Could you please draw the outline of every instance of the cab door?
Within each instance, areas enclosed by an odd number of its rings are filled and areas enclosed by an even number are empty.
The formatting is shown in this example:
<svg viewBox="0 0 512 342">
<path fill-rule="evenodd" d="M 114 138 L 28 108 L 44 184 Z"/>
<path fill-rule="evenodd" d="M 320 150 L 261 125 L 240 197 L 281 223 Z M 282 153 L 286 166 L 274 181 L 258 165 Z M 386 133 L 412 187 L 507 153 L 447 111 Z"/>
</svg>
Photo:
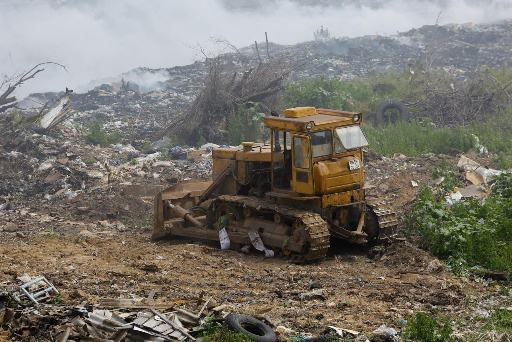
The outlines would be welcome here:
<svg viewBox="0 0 512 342">
<path fill-rule="evenodd" d="M 293 191 L 302 194 L 314 194 L 314 187 L 312 173 L 311 145 L 309 136 L 303 135 L 294 135 L 292 144 L 293 148 L 292 173 L 292 182 L 291 187 Z"/>
</svg>

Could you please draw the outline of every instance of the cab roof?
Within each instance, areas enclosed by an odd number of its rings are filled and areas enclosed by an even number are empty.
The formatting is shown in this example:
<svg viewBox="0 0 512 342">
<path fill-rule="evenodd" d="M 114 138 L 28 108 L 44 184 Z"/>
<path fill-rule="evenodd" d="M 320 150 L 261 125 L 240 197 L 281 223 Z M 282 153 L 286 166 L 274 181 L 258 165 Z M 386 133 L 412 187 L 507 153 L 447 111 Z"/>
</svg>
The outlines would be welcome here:
<svg viewBox="0 0 512 342">
<path fill-rule="evenodd" d="M 360 124 L 362 116 L 361 113 L 336 110 L 311 107 L 297 107 L 284 110 L 282 116 L 277 117 L 273 116 L 265 117 L 264 122 L 266 127 L 277 129 L 293 131 L 315 131 L 334 127 L 350 125 L 356 123 Z"/>
</svg>

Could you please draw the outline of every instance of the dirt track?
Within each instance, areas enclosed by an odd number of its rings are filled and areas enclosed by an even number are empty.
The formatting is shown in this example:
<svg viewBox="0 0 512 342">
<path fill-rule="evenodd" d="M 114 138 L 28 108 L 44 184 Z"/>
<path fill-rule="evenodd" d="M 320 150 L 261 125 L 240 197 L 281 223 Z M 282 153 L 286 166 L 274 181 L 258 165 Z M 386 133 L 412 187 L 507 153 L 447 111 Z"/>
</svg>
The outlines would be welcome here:
<svg viewBox="0 0 512 342">
<path fill-rule="evenodd" d="M 140 299 L 154 296 L 150 306 L 181 306 L 197 312 L 206 298 L 212 297 L 212 306 L 226 304 L 234 311 L 266 317 L 276 326 L 281 325 L 299 332 L 318 333 L 330 325 L 369 333 L 382 324 L 397 328 L 406 316 L 420 310 L 432 311 L 457 317 L 457 330 L 472 329 L 476 309 L 510 305 L 508 297 L 499 297 L 500 288 L 497 284 L 460 278 L 446 271 L 439 261 L 409 242 L 396 241 L 375 258 L 369 258 L 369 249 L 339 244 L 324 262 L 308 265 L 295 265 L 281 259 L 266 259 L 259 255 L 246 255 L 236 251 L 220 251 L 215 246 L 195 244 L 185 241 L 164 241 L 156 243 L 150 240 L 150 203 L 127 198 L 125 202 L 130 204 L 130 214 L 113 208 L 124 207 L 124 198 L 119 198 L 120 203 L 110 201 L 116 197 L 109 193 L 100 203 L 101 198 L 81 199 L 53 206 L 41 205 L 36 201 L 27 202 L 29 206 L 0 214 L 0 223 L 4 228 L 0 235 L 0 281 L 5 284 L 16 284 L 16 278 L 26 273 L 32 276 L 44 274 L 61 292 L 60 303 L 74 305 L 83 303 L 102 304 L 107 299 Z M 418 191 L 410 185 L 411 180 L 426 184 L 437 159 L 410 160 L 398 158 L 397 160 L 374 161 L 369 179 L 377 186 L 369 194 L 378 192 L 402 214 Z M 77 208 L 88 202 L 96 201 L 96 210 L 82 215 Z M 105 219 L 111 211 L 119 220 Z"/>
<path fill-rule="evenodd" d="M 2 281 L 8 282 L 25 273 L 33 275 L 45 274 L 61 292 L 62 303 L 80 305 L 84 300 L 98 305 L 108 298 L 146 298 L 151 291 L 155 291 L 155 305 L 181 305 L 196 312 L 204 298 L 212 296 L 215 304 L 230 304 L 235 311 L 266 316 L 276 325 L 283 325 L 298 331 L 319 332 L 329 324 L 368 333 L 382 324 L 397 327 L 401 319 L 414 311 L 434 309 L 453 314 L 460 312 L 471 313 L 468 307 L 481 297 L 490 295 L 496 291 L 483 285 L 458 278 L 442 270 L 442 266 L 428 254 L 405 242 L 398 242 L 389 248 L 378 262 L 371 259 L 361 250 L 342 251 L 321 263 L 310 265 L 294 265 L 280 259 L 266 259 L 257 255 L 246 255 L 233 251 L 222 251 L 210 246 L 190 244 L 183 241 L 154 243 L 149 240 L 149 231 L 138 234 L 105 232 L 65 236 L 46 233 L 32 238 L 0 244 Z"/>
</svg>

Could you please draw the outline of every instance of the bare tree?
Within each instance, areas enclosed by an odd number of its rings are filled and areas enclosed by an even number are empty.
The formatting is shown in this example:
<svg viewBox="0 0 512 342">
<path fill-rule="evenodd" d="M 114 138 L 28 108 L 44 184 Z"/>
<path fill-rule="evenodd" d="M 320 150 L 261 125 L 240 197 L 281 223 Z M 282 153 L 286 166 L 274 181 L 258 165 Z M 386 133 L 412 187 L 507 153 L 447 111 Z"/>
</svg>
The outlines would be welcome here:
<svg viewBox="0 0 512 342">
<path fill-rule="evenodd" d="M 225 55 L 207 60 L 208 66 L 208 72 L 205 78 L 203 86 L 196 98 L 182 115 L 165 130 L 165 134 L 176 135 L 180 136 L 192 144 L 199 134 L 206 140 L 219 143 L 228 143 L 227 129 L 230 118 L 237 109 L 246 105 L 259 107 L 262 112 L 270 113 L 270 109 L 277 108 L 280 96 L 285 81 L 294 68 L 295 62 L 282 58 L 270 59 L 264 63 L 260 58 L 257 63 L 247 66 L 245 70 L 233 69 L 228 67 L 234 63 L 228 63 L 228 58 L 236 58 L 236 55 Z"/>
<path fill-rule="evenodd" d="M 0 85 L 0 113 L 4 112 L 8 109 L 16 106 L 17 102 L 17 98 L 13 94 L 16 89 L 28 80 L 33 79 L 36 75 L 45 70 L 43 66 L 50 65 L 56 65 L 66 70 L 67 70 L 65 66 L 61 64 L 54 62 L 49 61 L 47 62 L 43 62 L 36 65 L 27 71 L 15 76 L 5 79 Z"/>
</svg>

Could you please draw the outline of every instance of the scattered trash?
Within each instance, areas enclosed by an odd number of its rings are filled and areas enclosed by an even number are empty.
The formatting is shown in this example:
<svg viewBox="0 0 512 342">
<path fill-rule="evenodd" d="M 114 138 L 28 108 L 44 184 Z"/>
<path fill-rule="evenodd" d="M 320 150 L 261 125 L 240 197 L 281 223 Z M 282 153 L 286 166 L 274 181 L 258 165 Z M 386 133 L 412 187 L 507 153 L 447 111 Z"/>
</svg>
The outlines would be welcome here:
<svg viewBox="0 0 512 342">
<path fill-rule="evenodd" d="M 457 166 L 460 170 L 465 171 L 465 176 L 472 184 L 477 185 L 482 185 L 480 184 L 488 185 L 492 180 L 492 178 L 498 176 L 504 172 L 500 170 L 491 169 L 484 167 L 475 161 L 463 155 L 462 155 L 458 161 Z"/>
<path fill-rule="evenodd" d="M 348 335 L 355 337 L 361 334 L 360 333 L 360 332 L 353 330 L 342 328 L 337 327 L 333 326 L 328 326 L 328 330 L 332 330 L 333 331 L 340 337 L 344 337 Z"/>
<path fill-rule="evenodd" d="M 226 228 L 222 228 L 219 232 L 219 238 L 222 251 L 223 250 L 229 250 L 230 248 L 230 241 Z"/>
<path fill-rule="evenodd" d="M 445 197 L 447 203 L 451 205 L 452 205 L 458 202 L 463 198 L 462 194 L 458 191 L 454 193 L 452 193 L 450 194 Z"/>
<path fill-rule="evenodd" d="M 255 249 L 259 251 L 264 252 L 265 256 L 265 257 L 269 258 L 270 257 L 274 257 L 274 251 L 265 247 L 258 232 L 254 231 L 249 231 L 248 233 L 251 243 L 254 247 Z"/>
<path fill-rule="evenodd" d="M 307 292 L 299 294 L 299 299 L 303 301 L 306 300 L 311 300 L 316 299 L 325 300 L 326 298 L 323 289 L 314 289 L 314 290 Z"/>
</svg>

